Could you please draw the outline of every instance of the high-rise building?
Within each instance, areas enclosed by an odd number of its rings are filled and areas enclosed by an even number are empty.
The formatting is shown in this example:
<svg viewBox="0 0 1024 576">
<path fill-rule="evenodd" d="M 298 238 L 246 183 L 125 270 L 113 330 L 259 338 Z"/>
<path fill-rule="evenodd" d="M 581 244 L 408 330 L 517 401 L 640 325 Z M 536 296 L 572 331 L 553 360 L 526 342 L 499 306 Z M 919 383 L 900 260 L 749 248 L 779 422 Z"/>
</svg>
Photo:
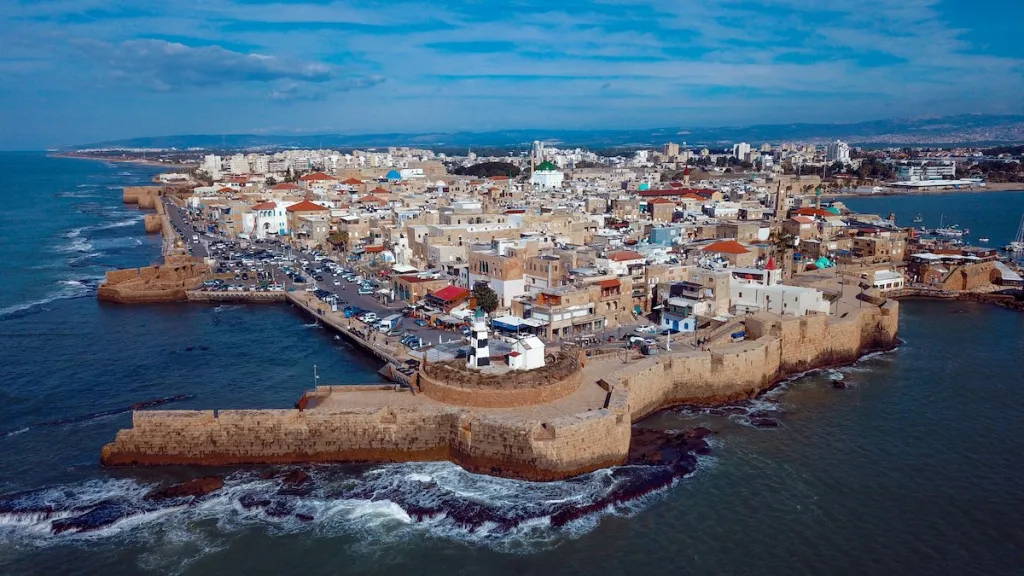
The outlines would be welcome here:
<svg viewBox="0 0 1024 576">
<path fill-rule="evenodd" d="M 665 157 L 673 158 L 679 155 L 679 145 L 676 143 L 670 143 L 672 142 L 664 144 L 663 153 Z"/>
<path fill-rule="evenodd" d="M 826 149 L 826 154 L 828 162 L 835 162 L 837 161 L 846 164 L 850 163 L 850 148 L 848 144 L 837 139 L 836 141 L 829 144 Z"/>
<path fill-rule="evenodd" d="M 734 145 L 733 150 L 733 156 L 741 161 L 745 160 L 750 151 L 750 146 L 747 142 L 742 142 Z"/>
</svg>

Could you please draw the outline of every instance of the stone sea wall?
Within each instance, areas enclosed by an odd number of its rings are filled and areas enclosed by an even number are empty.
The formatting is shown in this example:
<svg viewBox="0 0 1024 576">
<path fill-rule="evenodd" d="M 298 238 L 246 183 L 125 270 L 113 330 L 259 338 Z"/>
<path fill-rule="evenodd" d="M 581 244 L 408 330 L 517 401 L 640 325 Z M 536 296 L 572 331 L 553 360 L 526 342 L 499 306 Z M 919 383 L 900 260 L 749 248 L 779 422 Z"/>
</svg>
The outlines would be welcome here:
<svg viewBox="0 0 1024 576">
<path fill-rule="evenodd" d="M 560 418 L 551 422 L 531 422 L 512 417 L 474 415 L 471 411 L 453 408 L 394 409 L 387 408 L 339 411 L 294 410 L 155 411 L 133 413 L 133 428 L 119 431 L 114 442 L 104 447 L 100 460 L 106 465 L 157 465 L 180 464 L 224 465 L 317 462 L 387 462 L 449 460 L 475 472 L 541 481 L 570 477 L 596 468 L 623 463 L 629 446 L 630 428 L 628 416 L 604 411 Z"/>
<path fill-rule="evenodd" d="M 749 341 L 719 346 L 712 351 L 671 353 L 624 365 L 613 357 L 599 360 L 608 373 L 599 383 L 608 393 L 604 408 L 550 419 L 531 418 L 529 410 L 496 413 L 478 408 L 428 403 L 416 408 L 343 409 L 135 412 L 131 429 L 123 430 L 103 449 L 102 462 L 107 465 L 166 464 L 216 465 L 315 462 L 377 462 L 448 459 L 474 472 L 542 481 L 561 479 L 625 462 L 629 449 L 632 423 L 663 407 L 682 404 L 712 404 L 752 397 L 797 372 L 852 362 L 864 353 L 894 346 L 898 324 L 898 303 L 890 301 L 881 306 L 866 306 L 844 318 L 817 316 L 782 319 L 758 316 L 747 319 Z"/>
<path fill-rule="evenodd" d="M 187 291 L 197 289 L 202 283 L 204 274 L 209 271 L 206 265 L 187 257 L 167 257 L 165 264 L 156 266 L 108 271 L 103 282 L 97 290 L 97 298 L 102 301 L 122 303 L 149 303 L 187 301 Z"/>
</svg>

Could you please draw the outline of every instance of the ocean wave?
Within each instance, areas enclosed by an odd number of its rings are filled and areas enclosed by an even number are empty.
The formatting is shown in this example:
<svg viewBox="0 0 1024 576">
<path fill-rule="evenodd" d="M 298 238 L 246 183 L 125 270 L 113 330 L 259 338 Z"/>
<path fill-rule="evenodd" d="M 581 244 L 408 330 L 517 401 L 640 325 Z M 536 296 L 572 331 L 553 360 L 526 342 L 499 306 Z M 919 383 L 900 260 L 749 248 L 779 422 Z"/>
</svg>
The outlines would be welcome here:
<svg viewBox="0 0 1024 576">
<path fill-rule="evenodd" d="M 472 474 L 447 461 L 381 465 L 369 469 L 351 466 L 321 466 L 302 469 L 295 480 L 296 469 L 246 469 L 224 477 L 222 488 L 200 497 L 153 498 L 157 486 L 134 479 L 113 479 L 50 487 L 0 497 L 0 535 L 17 544 L 36 547 L 82 539 L 95 543 L 107 540 L 144 539 L 167 533 L 211 544 L 257 527 L 274 534 L 355 535 L 368 545 L 422 538 L 423 533 L 507 552 L 533 551 L 552 547 L 593 530 L 604 516 L 633 516 L 681 478 L 665 466 L 626 466 L 602 470 L 560 482 L 534 483 Z"/>
<path fill-rule="evenodd" d="M 243 307 L 243 305 L 237 304 L 230 305 L 228 304 L 220 304 L 213 308 L 213 313 L 220 313 L 234 310 L 239 309 Z"/>
<path fill-rule="evenodd" d="M 97 225 L 90 229 L 97 231 L 132 226 L 142 222 L 145 216 L 133 216 L 133 217 L 103 224 Z"/>
<path fill-rule="evenodd" d="M 66 263 L 69 267 L 78 268 L 92 265 L 89 261 L 105 254 L 102 252 L 89 252 L 79 256 L 69 258 Z"/>
<path fill-rule="evenodd" d="M 89 252 L 93 247 L 89 240 L 81 235 L 82 230 L 75 229 L 65 235 L 66 240 L 67 239 L 71 241 L 53 248 L 55 251 L 63 253 L 74 252 Z M 67 234 L 75 234 L 69 237 Z"/>
<path fill-rule="evenodd" d="M 4 308 L 0 308 L 0 320 L 5 320 L 23 316 L 45 310 L 45 305 L 59 300 L 80 298 L 88 296 L 94 291 L 94 287 L 85 282 L 70 280 L 65 280 L 57 283 L 63 287 L 58 291 L 42 298 L 9 306 Z"/>
<path fill-rule="evenodd" d="M 93 190 L 80 190 L 76 191 L 67 191 L 59 192 L 54 194 L 54 198 L 75 198 L 79 199 L 88 198 L 99 198 L 100 196 L 93 193 Z"/>
</svg>

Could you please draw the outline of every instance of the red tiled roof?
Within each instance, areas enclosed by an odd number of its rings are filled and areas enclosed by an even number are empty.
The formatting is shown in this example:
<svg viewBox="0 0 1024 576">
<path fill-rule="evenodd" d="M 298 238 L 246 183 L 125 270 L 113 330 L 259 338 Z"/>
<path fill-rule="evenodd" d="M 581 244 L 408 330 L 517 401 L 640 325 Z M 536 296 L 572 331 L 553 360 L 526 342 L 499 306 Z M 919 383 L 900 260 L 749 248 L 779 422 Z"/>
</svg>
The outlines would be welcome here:
<svg viewBox="0 0 1024 576">
<path fill-rule="evenodd" d="M 805 208 L 800 208 L 795 211 L 794 214 L 806 216 L 818 216 L 825 217 L 834 216 L 835 214 L 823 209 L 804 207 Z"/>
<path fill-rule="evenodd" d="M 648 204 L 674 204 L 674 202 L 673 201 L 666 198 L 662 198 L 658 197 L 660 198 L 654 198 L 648 201 Z"/>
<path fill-rule="evenodd" d="M 671 188 L 669 189 L 655 189 L 639 191 L 638 194 L 642 197 L 675 196 L 686 195 L 711 196 L 717 190 L 709 189 L 683 188 Z"/>
<path fill-rule="evenodd" d="M 496 175 L 498 176 L 494 176 L 490 177 L 490 180 L 495 181 L 504 181 L 509 180 L 509 177 L 505 175 Z"/>
<path fill-rule="evenodd" d="M 268 210 L 272 210 L 276 208 L 276 202 L 262 202 L 252 206 L 251 209 L 255 211 Z"/>
<path fill-rule="evenodd" d="M 378 197 L 371 195 L 367 195 L 360 198 L 356 202 L 363 203 L 368 203 L 385 204 L 386 201 Z"/>
<path fill-rule="evenodd" d="M 321 181 L 334 180 L 334 178 L 322 172 L 314 172 L 316 173 L 307 174 L 300 176 L 299 181 Z"/>
<path fill-rule="evenodd" d="M 704 247 L 702 251 L 709 252 L 738 255 L 750 252 L 748 249 L 738 242 L 734 240 L 725 240 L 716 242 Z"/>
<path fill-rule="evenodd" d="M 390 192 L 386 189 L 382 187 L 378 186 L 371 191 L 372 194 L 390 194 Z"/>
<path fill-rule="evenodd" d="M 235 190 L 229 187 L 221 187 L 218 191 L 218 192 L 225 193 L 225 192 L 230 193 L 235 191 Z"/>
<path fill-rule="evenodd" d="M 814 223 L 814 219 L 806 216 L 798 216 L 794 216 L 794 217 L 791 219 L 802 224 L 809 224 Z"/>
<path fill-rule="evenodd" d="M 431 294 L 430 295 L 444 301 L 449 302 L 455 300 L 466 298 L 470 295 L 470 290 L 453 285 L 450 285 Z"/>
<path fill-rule="evenodd" d="M 343 180 L 343 184 L 350 185 L 361 185 L 363 182 L 360 180 L 353 178 L 349 178 L 344 181 Z"/>
<path fill-rule="evenodd" d="M 639 259 L 644 259 L 643 255 L 634 251 L 625 250 L 608 253 L 608 259 L 617 262 Z"/>
<path fill-rule="evenodd" d="M 323 211 L 327 211 L 329 209 L 318 204 L 312 202 L 308 200 L 303 201 L 289 206 L 286 210 L 290 212 L 300 212 Z"/>
<path fill-rule="evenodd" d="M 601 288 L 615 288 L 621 286 L 621 282 L 617 279 L 609 279 L 607 280 L 603 280 L 598 283 Z"/>
<path fill-rule="evenodd" d="M 381 245 L 373 245 L 364 247 L 364 252 L 369 253 L 378 253 L 383 252 L 385 246 Z"/>
<path fill-rule="evenodd" d="M 297 185 L 293 183 L 282 182 L 284 183 L 279 183 L 275 185 L 270 189 L 274 190 L 297 190 L 301 188 Z"/>
</svg>

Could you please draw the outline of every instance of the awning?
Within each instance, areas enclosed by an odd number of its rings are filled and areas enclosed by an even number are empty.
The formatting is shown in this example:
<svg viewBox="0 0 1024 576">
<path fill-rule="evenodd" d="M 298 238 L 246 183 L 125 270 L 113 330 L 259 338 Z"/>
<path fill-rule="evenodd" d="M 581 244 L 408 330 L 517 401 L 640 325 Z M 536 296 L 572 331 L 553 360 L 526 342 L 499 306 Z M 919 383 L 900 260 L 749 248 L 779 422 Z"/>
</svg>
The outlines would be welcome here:
<svg viewBox="0 0 1024 576">
<path fill-rule="evenodd" d="M 523 320 L 522 324 L 528 326 L 536 328 L 542 327 L 548 325 L 549 322 L 533 318 L 527 318 Z"/>
</svg>

